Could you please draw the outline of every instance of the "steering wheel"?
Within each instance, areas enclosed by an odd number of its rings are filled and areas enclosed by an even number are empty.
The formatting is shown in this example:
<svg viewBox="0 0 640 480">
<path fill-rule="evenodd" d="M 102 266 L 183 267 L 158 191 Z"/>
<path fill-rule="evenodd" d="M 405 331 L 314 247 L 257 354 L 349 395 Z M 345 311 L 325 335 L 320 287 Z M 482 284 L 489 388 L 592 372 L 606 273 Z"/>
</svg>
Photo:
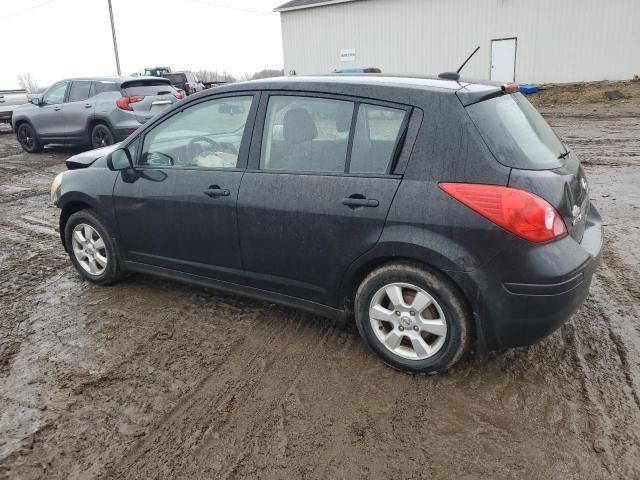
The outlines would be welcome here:
<svg viewBox="0 0 640 480">
<path fill-rule="evenodd" d="M 157 151 L 159 152 L 145 153 L 144 160 L 147 165 L 153 167 L 174 166 L 174 158 L 167 154 Z"/>
<path fill-rule="evenodd" d="M 200 154 L 204 151 L 200 148 L 196 152 L 195 145 L 200 142 L 206 142 L 210 147 L 209 149 L 214 152 L 219 150 L 219 144 L 213 140 L 205 136 L 200 136 L 192 138 L 187 145 L 187 150 L 191 158 L 195 158 L 195 157 Z"/>
</svg>

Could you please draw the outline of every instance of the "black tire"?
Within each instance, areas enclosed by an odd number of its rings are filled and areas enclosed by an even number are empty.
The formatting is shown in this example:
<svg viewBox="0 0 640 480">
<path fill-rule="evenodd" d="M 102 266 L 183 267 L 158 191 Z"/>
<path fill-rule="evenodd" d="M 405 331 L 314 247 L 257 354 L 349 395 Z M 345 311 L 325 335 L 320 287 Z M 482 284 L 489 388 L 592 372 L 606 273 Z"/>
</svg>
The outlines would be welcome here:
<svg viewBox="0 0 640 480">
<path fill-rule="evenodd" d="M 93 148 L 100 148 L 105 147 L 111 145 L 115 143 L 115 137 L 109 127 L 105 124 L 99 123 L 92 128 L 90 136 L 91 144 Z"/>
<path fill-rule="evenodd" d="M 29 153 L 38 153 L 42 151 L 44 146 L 39 140 L 36 132 L 34 128 L 28 123 L 21 123 L 18 127 L 16 131 L 16 137 L 23 150 Z"/>
<path fill-rule="evenodd" d="M 459 360 L 468 348 L 471 334 L 470 325 L 470 315 L 462 296 L 449 280 L 441 275 L 411 263 L 397 263 L 383 266 L 370 273 L 363 281 L 357 291 L 355 299 L 355 316 L 358 330 L 371 349 L 386 363 L 392 367 L 409 373 L 432 374 L 445 372 Z M 409 284 L 420 288 L 434 299 L 443 315 L 441 320 L 438 313 L 434 318 L 446 324 L 446 334 L 439 337 L 427 337 L 438 339 L 438 347 L 430 357 L 421 359 L 409 359 L 397 354 L 385 345 L 375 332 L 368 313 L 375 295 L 385 287 L 395 283 Z M 400 319 L 397 325 L 389 324 L 389 330 L 406 328 L 397 335 L 413 333 L 408 330 L 420 327 L 400 327 Z M 412 291 L 402 289 L 403 295 L 410 295 Z M 410 338 L 403 337 L 402 342 L 407 342 L 411 346 Z M 383 323 L 378 325 L 378 329 L 383 330 Z M 417 314 L 422 319 L 422 311 Z M 407 322 L 411 321 L 411 317 L 407 317 Z M 389 334 L 385 330 L 382 335 Z M 423 335 L 423 331 L 415 334 Z"/>
<path fill-rule="evenodd" d="M 123 274 L 117 252 L 112 239 L 103 223 L 92 210 L 82 210 L 71 215 L 66 224 L 65 229 L 65 241 L 71 261 L 78 272 L 86 279 L 94 283 L 101 285 L 110 285 L 115 283 L 121 279 Z M 85 225 L 88 225 L 95 230 L 104 243 L 104 249 L 94 248 L 94 251 L 99 253 L 101 258 L 106 258 L 106 266 L 102 267 L 102 271 L 96 271 L 94 274 L 87 270 L 89 266 L 89 258 L 80 256 L 76 251 L 73 236 L 77 226 L 83 230 Z M 83 258 L 84 267 L 79 258 Z M 97 264 L 97 259 L 94 259 L 94 263 Z"/>
</svg>

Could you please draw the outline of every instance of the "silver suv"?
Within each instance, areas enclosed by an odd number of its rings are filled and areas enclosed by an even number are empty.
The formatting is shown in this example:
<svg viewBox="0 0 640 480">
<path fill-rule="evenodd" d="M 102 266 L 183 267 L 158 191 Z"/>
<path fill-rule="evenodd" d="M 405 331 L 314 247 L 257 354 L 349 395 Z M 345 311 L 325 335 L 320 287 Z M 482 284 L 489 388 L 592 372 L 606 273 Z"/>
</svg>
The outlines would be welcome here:
<svg viewBox="0 0 640 480">
<path fill-rule="evenodd" d="M 184 94 L 176 90 L 167 79 L 151 77 L 96 77 L 63 80 L 53 85 L 41 96 L 33 96 L 30 104 L 19 106 L 14 109 L 11 122 L 19 143 L 26 152 L 33 153 L 41 151 L 45 145 L 49 143 L 90 145 L 97 149 L 121 141 L 162 110 L 183 98 Z"/>
</svg>

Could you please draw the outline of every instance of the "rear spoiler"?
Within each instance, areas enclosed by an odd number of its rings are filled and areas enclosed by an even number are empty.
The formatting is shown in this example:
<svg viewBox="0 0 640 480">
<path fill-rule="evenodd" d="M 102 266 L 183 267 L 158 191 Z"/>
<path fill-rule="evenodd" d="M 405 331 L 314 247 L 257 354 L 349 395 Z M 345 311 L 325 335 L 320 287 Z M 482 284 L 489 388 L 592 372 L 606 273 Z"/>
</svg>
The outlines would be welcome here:
<svg viewBox="0 0 640 480">
<path fill-rule="evenodd" d="M 164 85 L 172 85 L 169 79 L 157 77 L 146 77 L 142 78 L 134 79 L 126 81 L 121 84 L 121 88 L 124 88 L 149 85 L 147 86 Z"/>
</svg>

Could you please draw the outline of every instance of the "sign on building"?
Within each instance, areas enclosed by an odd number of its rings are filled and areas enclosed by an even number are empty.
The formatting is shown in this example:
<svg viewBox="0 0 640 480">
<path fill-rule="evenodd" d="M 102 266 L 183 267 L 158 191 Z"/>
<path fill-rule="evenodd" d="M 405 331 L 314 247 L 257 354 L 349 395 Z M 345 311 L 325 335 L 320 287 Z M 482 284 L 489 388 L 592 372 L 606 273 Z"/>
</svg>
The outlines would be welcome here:
<svg viewBox="0 0 640 480">
<path fill-rule="evenodd" d="M 340 53 L 340 61 L 343 62 L 351 62 L 355 61 L 356 57 L 356 53 L 355 49 L 342 49 Z"/>
</svg>

